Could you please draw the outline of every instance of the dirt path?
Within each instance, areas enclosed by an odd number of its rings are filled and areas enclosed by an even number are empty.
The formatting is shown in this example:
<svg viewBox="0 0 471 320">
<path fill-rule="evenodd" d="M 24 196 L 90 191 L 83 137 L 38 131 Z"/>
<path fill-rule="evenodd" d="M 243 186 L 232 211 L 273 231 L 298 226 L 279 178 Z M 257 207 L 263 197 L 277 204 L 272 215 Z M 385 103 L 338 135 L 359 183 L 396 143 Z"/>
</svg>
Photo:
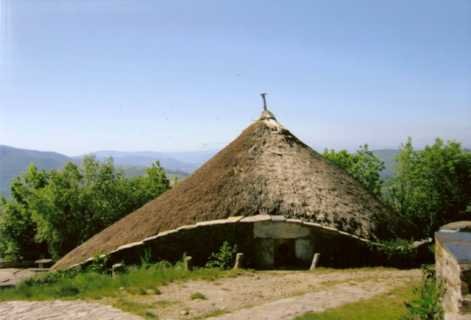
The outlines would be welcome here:
<svg viewBox="0 0 471 320">
<path fill-rule="evenodd" d="M 7 268 L 5 269 L 0 269 L 0 289 L 3 287 L 10 287 L 15 285 L 21 281 L 30 278 L 36 274 L 41 272 L 45 272 L 47 269 L 21 269 Z"/>
<path fill-rule="evenodd" d="M 124 313 L 109 306 L 94 303 L 90 303 L 78 301 L 62 301 L 40 302 L 16 302 L 10 302 L 0 303 L 0 320 L 143 320 L 139 317 Z"/>
<path fill-rule="evenodd" d="M 297 272 L 277 271 L 248 273 L 238 277 L 221 279 L 212 282 L 202 281 L 192 281 L 184 283 L 177 283 L 161 288 L 161 294 L 149 296 L 126 296 L 128 302 L 154 306 L 148 311 L 157 315 L 160 320 L 188 320 L 193 319 L 230 320 L 292 320 L 295 316 L 314 311 L 320 311 L 375 296 L 412 281 L 420 280 L 420 270 L 403 271 L 383 269 L 359 269 L 342 271 L 322 270 L 314 272 Z M 118 311 L 108 306 L 83 302 L 59 302 L 18 302 L 0 303 L 0 319 L 9 319 L 34 320 L 38 319 L 99 320 L 115 319 L 124 320 L 134 320 L 139 318 Z"/>
<path fill-rule="evenodd" d="M 365 269 L 363 270 L 303 272 L 262 272 L 252 273 L 234 278 L 221 279 L 213 282 L 193 281 L 181 284 L 174 284 L 161 288 L 162 294 L 157 296 L 147 297 L 139 300 L 157 306 L 154 312 L 162 320 L 175 320 L 208 318 L 214 320 L 257 320 L 261 319 L 280 320 L 292 320 L 294 316 L 313 311 L 319 311 L 375 296 L 412 281 L 420 280 L 420 270 L 405 271 L 378 269 Z M 205 299 L 191 299 L 197 292 Z"/>
<path fill-rule="evenodd" d="M 333 308 L 360 300 L 371 298 L 376 295 L 387 292 L 396 285 L 393 280 L 377 281 L 367 280 L 363 282 L 353 282 L 346 284 L 340 284 L 314 292 L 304 294 L 304 295 L 281 299 L 256 306 L 240 310 L 222 316 L 207 318 L 213 320 L 242 320 L 246 319 L 269 320 L 291 320 L 300 315 L 310 312 L 318 312 Z"/>
</svg>

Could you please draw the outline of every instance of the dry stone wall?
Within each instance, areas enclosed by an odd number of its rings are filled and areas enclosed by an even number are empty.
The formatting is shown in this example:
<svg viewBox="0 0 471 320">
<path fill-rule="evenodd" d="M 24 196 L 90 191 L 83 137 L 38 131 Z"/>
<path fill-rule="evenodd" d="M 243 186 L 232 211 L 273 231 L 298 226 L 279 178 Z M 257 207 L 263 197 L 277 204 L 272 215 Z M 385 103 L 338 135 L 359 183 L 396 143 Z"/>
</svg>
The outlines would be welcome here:
<svg viewBox="0 0 471 320">
<path fill-rule="evenodd" d="M 247 217 L 233 217 L 228 219 L 209 221 L 181 227 L 177 229 L 164 232 L 135 243 L 127 244 L 116 249 L 108 255 L 110 265 L 123 262 L 128 264 L 139 263 L 141 257 L 150 253 L 153 259 L 174 262 L 180 260 L 183 255 L 191 256 L 195 265 L 200 266 L 205 264 L 212 253 L 217 251 L 224 241 L 237 245 L 238 251 L 244 254 L 245 266 L 259 268 L 268 268 L 290 266 L 309 269 L 314 253 L 320 253 L 320 266 L 333 267 L 356 267 L 376 265 L 397 266 L 403 266 L 404 262 L 408 265 L 417 259 L 408 257 L 402 261 L 379 250 L 380 246 L 351 234 L 315 223 L 294 219 L 287 219 L 281 216 L 261 215 Z M 93 259 L 88 259 L 84 264 L 90 263 Z"/>
<path fill-rule="evenodd" d="M 443 307 L 446 314 L 446 319 L 452 320 L 457 319 L 471 319 L 471 232 L 460 232 L 453 230 L 442 230 L 436 234 L 436 268 L 438 277 L 442 280 L 445 287 L 445 291 L 443 299 Z"/>
</svg>

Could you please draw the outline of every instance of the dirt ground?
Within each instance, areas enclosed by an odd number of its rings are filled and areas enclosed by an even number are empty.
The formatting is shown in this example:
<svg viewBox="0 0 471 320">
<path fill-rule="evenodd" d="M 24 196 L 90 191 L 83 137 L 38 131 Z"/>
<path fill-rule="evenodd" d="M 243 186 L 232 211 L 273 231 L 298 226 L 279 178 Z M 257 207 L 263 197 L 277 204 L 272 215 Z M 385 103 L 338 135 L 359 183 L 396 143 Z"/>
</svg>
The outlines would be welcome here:
<svg viewBox="0 0 471 320">
<path fill-rule="evenodd" d="M 174 284 L 161 288 L 161 294 L 156 296 L 148 296 L 134 301 L 148 303 L 156 306 L 155 310 L 150 310 L 162 320 L 205 319 L 244 320 L 249 319 L 292 320 L 295 316 L 314 311 L 320 311 L 375 296 L 412 282 L 417 282 L 420 278 L 421 274 L 419 270 L 404 271 L 385 269 L 360 269 L 344 271 L 321 270 L 316 272 L 286 271 L 274 271 L 250 273 L 234 278 L 221 279 L 213 282 L 197 281 Z"/>
<path fill-rule="evenodd" d="M 153 306 L 146 311 L 157 316 L 161 320 L 195 320 L 200 319 L 223 320 L 291 320 L 296 316 L 313 311 L 321 311 L 384 293 L 400 286 L 418 282 L 421 274 L 419 270 L 406 270 L 376 269 L 334 270 L 321 270 L 313 272 L 287 271 L 248 272 L 238 277 L 221 279 L 214 281 L 193 281 L 172 284 L 161 288 L 160 295 L 132 296 L 125 297 L 128 301 Z M 14 302 L 0 303 L 0 319 L 5 320 L 13 319 L 32 320 L 42 319 L 95 320 L 111 319 L 134 320 L 139 318 L 93 302 L 73 301 L 63 302 L 55 301 L 53 302 Z M 65 319 L 64 310 L 69 310 Z"/>
<path fill-rule="evenodd" d="M 16 284 L 37 274 L 46 271 L 46 269 L 22 269 L 8 268 L 0 269 L 0 289 L 3 287 L 10 287 L 16 285 Z"/>
</svg>

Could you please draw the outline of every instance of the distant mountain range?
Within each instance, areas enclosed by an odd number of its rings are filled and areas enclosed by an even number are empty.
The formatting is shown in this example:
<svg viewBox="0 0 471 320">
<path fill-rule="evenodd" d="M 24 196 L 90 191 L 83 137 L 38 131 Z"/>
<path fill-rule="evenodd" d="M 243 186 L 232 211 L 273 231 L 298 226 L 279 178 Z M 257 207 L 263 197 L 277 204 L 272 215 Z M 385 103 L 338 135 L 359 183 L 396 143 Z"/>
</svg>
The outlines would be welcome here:
<svg viewBox="0 0 471 320">
<path fill-rule="evenodd" d="M 123 169 L 128 176 L 135 176 L 142 175 L 146 167 L 150 166 L 153 162 L 158 160 L 170 176 L 184 177 L 191 173 L 217 153 L 214 149 L 209 151 L 179 152 L 153 152 L 149 151 L 135 152 L 105 151 L 98 151 L 89 154 L 95 156 L 98 160 L 102 160 L 112 157 L 115 164 Z M 0 193 L 4 194 L 8 194 L 10 181 L 26 169 L 30 163 L 33 163 L 41 169 L 49 170 L 62 168 L 68 162 L 80 163 L 83 156 L 71 157 L 55 152 L 49 152 L 21 149 L 3 145 L 0 145 Z M 393 176 L 394 166 L 394 162 L 399 150 L 391 149 L 382 149 L 373 151 L 385 164 L 386 168 L 381 175 L 385 177 Z"/>
<path fill-rule="evenodd" d="M 194 171 L 204 162 L 213 156 L 216 151 L 178 152 L 171 153 L 155 152 L 129 152 L 107 151 L 99 151 L 88 154 L 94 156 L 99 160 L 103 160 L 107 158 L 112 157 L 116 165 L 124 170 L 126 175 L 131 176 L 135 176 L 142 175 L 146 167 L 150 166 L 155 161 L 159 161 L 169 176 L 183 177 Z M 80 163 L 83 156 L 73 157 L 69 157 L 60 153 L 21 149 L 3 145 L 0 145 L 0 193 L 4 194 L 8 194 L 11 180 L 27 169 L 26 168 L 33 162 L 38 168 L 46 170 L 56 169 L 60 169 L 68 162 Z"/>
<path fill-rule="evenodd" d="M 385 165 L 385 169 L 383 170 L 382 175 L 383 178 L 390 177 L 394 174 L 395 160 L 399 152 L 399 150 L 395 149 L 377 149 L 379 150 L 374 150 L 372 151 L 377 157 L 383 161 Z"/>
<path fill-rule="evenodd" d="M 73 159 L 61 154 L 53 152 L 45 152 L 30 150 L 19 149 L 7 146 L 0 145 L 0 193 L 6 194 L 9 188 L 10 181 L 26 169 L 30 163 L 34 163 L 41 169 L 49 170 L 63 167 L 66 162 Z"/>
<path fill-rule="evenodd" d="M 168 170 L 173 171 L 192 172 L 200 166 L 204 162 L 210 158 L 215 153 L 211 152 L 177 152 L 173 153 L 155 152 L 148 151 L 136 152 L 104 151 L 90 153 L 93 155 L 99 160 L 104 160 L 108 158 L 113 158 L 114 162 L 117 166 L 124 166 L 147 167 L 151 165 L 154 161 L 158 160 L 162 166 Z"/>
</svg>

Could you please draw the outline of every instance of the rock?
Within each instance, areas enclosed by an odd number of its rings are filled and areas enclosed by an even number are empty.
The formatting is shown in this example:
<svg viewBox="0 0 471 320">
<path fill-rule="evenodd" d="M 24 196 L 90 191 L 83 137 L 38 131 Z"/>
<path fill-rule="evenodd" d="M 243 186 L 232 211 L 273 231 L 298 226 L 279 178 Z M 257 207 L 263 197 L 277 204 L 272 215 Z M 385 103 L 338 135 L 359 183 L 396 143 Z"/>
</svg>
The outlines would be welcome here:
<svg viewBox="0 0 471 320">
<path fill-rule="evenodd" d="M 191 256 L 185 256 L 183 260 L 184 264 L 184 266 L 185 270 L 190 271 L 194 270 L 193 269 L 193 261 Z"/>
<path fill-rule="evenodd" d="M 441 227 L 440 231 L 443 232 L 471 232 L 471 221 L 459 221 L 451 223 Z"/>
<path fill-rule="evenodd" d="M 237 253 L 235 261 L 234 269 L 239 269 L 243 268 L 244 262 L 244 254 L 242 253 Z"/>
<path fill-rule="evenodd" d="M 43 268 L 49 267 L 53 264 L 53 260 L 51 259 L 39 259 L 34 262 L 34 263 L 38 265 L 38 267 L 42 269 Z"/>
<path fill-rule="evenodd" d="M 261 221 L 254 224 L 254 237 L 258 238 L 267 239 L 297 239 L 310 236 L 310 229 L 307 227 L 299 224 L 267 221 L 265 222 Z"/>
<path fill-rule="evenodd" d="M 114 277 L 121 273 L 125 272 L 125 267 L 124 263 L 117 263 L 112 265 L 112 277 Z"/>
<path fill-rule="evenodd" d="M 313 257 L 312 263 L 310 269 L 312 271 L 316 269 L 318 265 L 320 257 L 320 254 L 319 253 L 315 253 Z"/>
</svg>

